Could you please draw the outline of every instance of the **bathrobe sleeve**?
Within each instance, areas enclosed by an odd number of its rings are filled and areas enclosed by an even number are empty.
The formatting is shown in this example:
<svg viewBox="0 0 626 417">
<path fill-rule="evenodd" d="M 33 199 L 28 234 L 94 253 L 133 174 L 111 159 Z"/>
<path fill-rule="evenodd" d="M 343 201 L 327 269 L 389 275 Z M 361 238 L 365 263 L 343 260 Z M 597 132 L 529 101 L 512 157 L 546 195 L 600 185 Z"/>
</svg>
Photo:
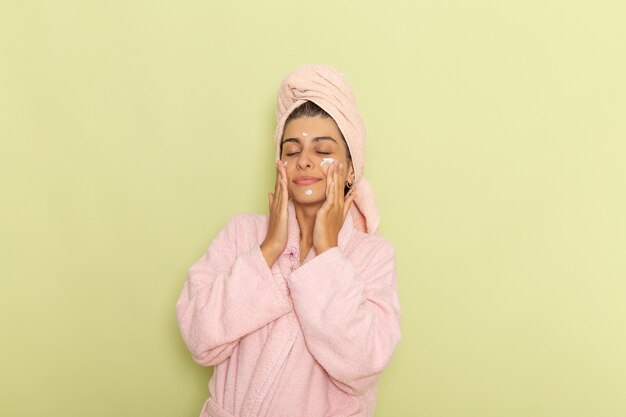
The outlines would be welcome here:
<svg viewBox="0 0 626 417">
<path fill-rule="evenodd" d="M 369 263 L 358 270 L 339 247 L 328 249 L 294 271 L 287 280 L 294 306 L 309 350 L 339 388 L 352 395 L 360 395 L 377 382 L 378 377 L 389 362 L 397 344 L 401 340 L 400 325 L 400 308 L 397 293 L 395 251 L 389 242 L 385 241 L 371 254 Z"/>
<path fill-rule="evenodd" d="M 200 364 L 210 366 L 217 364 L 229 357 L 241 338 L 294 309 L 288 295 L 286 284 L 282 276 L 273 274 L 263 256 L 258 243 L 243 243 L 256 241 L 256 239 L 243 239 L 241 234 L 254 233 L 253 224 L 245 221 L 244 214 L 232 218 L 218 234 L 204 255 L 190 267 L 180 295 L 176 304 L 176 311 L 179 328 L 182 336 L 195 361 Z"/>
</svg>

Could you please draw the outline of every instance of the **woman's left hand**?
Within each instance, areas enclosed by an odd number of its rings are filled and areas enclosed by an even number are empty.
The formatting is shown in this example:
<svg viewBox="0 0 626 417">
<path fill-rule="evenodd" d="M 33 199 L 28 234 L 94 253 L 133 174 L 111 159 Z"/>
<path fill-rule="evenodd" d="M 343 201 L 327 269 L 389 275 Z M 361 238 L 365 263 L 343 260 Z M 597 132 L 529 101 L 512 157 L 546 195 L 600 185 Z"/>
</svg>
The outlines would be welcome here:
<svg viewBox="0 0 626 417">
<path fill-rule="evenodd" d="M 328 249 L 338 246 L 338 236 L 353 200 L 355 197 L 355 189 L 344 199 L 344 185 L 342 180 L 341 171 L 343 168 L 343 163 L 334 162 L 328 167 L 326 178 L 326 199 L 324 203 L 317 212 L 313 233 L 313 244 L 318 255 Z"/>
</svg>

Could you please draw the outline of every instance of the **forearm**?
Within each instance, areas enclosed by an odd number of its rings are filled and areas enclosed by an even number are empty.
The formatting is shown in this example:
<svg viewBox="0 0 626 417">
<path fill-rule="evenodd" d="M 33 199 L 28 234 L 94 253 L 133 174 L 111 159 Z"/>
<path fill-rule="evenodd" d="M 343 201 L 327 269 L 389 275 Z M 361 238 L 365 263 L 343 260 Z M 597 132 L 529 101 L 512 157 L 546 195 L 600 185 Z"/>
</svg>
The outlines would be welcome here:
<svg viewBox="0 0 626 417">
<path fill-rule="evenodd" d="M 260 246 L 261 253 L 262 253 L 265 260 L 270 270 L 280 255 L 282 250 L 276 246 L 268 243 L 264 241 Z"/>
<path fill-rule="evenodd" d="M 204 257 L 190 267 L 187 279 L 177 302 L 176 307 L 180 331 L 195 361 L 208 366 L 228 356 L 240 338 L 261 327 L 293 309 L 286 284 L 283 278 L 272 273 L 257 245 L 231 259 L 227 253 L 218 251 L 219 244 L 213 246 Z"/>
<path fill-rule="evenodd" d="M 372 264 L 368 270 L 373 271 L 369 276 L 361 276 L 356 268 L 343 254 L 338 247 L 311 261 L 292 273 L 288 283 L 294 306 L 310 351 L 341 389 L 352 394 L 362 392 L 375 381 L 378 375 L 386 366 L 401 336 L 399 325 L 400 312 L 394 280 L 395 270 L 392 254 L 387 254 L 383 259 Z"/>
</svg>

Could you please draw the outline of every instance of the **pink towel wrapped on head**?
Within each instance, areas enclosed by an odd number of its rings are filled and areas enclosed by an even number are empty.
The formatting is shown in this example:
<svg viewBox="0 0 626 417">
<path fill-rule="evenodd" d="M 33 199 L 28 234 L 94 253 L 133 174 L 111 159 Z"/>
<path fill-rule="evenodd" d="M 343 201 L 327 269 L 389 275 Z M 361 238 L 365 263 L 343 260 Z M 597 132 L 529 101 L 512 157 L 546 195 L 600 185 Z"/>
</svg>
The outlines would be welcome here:
<svg viewBox="0 0 626 417">
<path fill-rule="evenodd" d="M 350 150 L 355 176 L 355 185 L 357 194 L 352 209 L 352 214 L 354 225 L 358 230 L 372 234 L 377 233 L 380 221 L 380 216 L 375 201 L 374 193 L 369 183 L 364 177 L 364 157 L 366 137 L 366 129 L 357 107 L 356 101 L 351 87 L 342 73 L 337 69 L 327 65 L 319 64 L 309 64 L 299 67 L 290 73 L 283 79 L 278 92 L 276 118 L 277 124 L 275 134 L 276 151 L 277 159 L 280 159 L 280 148 L 285 122 L 289 115 L 299 106 L 307 101 L 312 101 L 328 113 L 335 120 L 345 139 Z"/>
</svg>

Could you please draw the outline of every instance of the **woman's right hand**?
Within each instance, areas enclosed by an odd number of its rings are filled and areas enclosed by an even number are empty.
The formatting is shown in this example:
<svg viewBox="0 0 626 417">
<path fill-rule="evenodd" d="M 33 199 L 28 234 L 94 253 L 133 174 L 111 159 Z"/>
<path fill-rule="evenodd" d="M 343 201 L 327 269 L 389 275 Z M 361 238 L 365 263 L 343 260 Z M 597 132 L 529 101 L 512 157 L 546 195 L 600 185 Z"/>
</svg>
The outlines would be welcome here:
<svg viewBox="0 0 626 417">
<path fill-rule="evenodd" d="M 276 260 L 284 250 L 287 244 L 288 230 L 287 222 L 288 218 L 288 212 L 287 210 L 289 197 L 287 186 L 287 176 L 285 168 L 281 160 L 276 160 L 276 180 L 274 193 L 268 193 L 269 203 L 269 221 L 267 234 L 265 239 L 261 245 L 261 250 L 270 269 Z"/>
</svg>

